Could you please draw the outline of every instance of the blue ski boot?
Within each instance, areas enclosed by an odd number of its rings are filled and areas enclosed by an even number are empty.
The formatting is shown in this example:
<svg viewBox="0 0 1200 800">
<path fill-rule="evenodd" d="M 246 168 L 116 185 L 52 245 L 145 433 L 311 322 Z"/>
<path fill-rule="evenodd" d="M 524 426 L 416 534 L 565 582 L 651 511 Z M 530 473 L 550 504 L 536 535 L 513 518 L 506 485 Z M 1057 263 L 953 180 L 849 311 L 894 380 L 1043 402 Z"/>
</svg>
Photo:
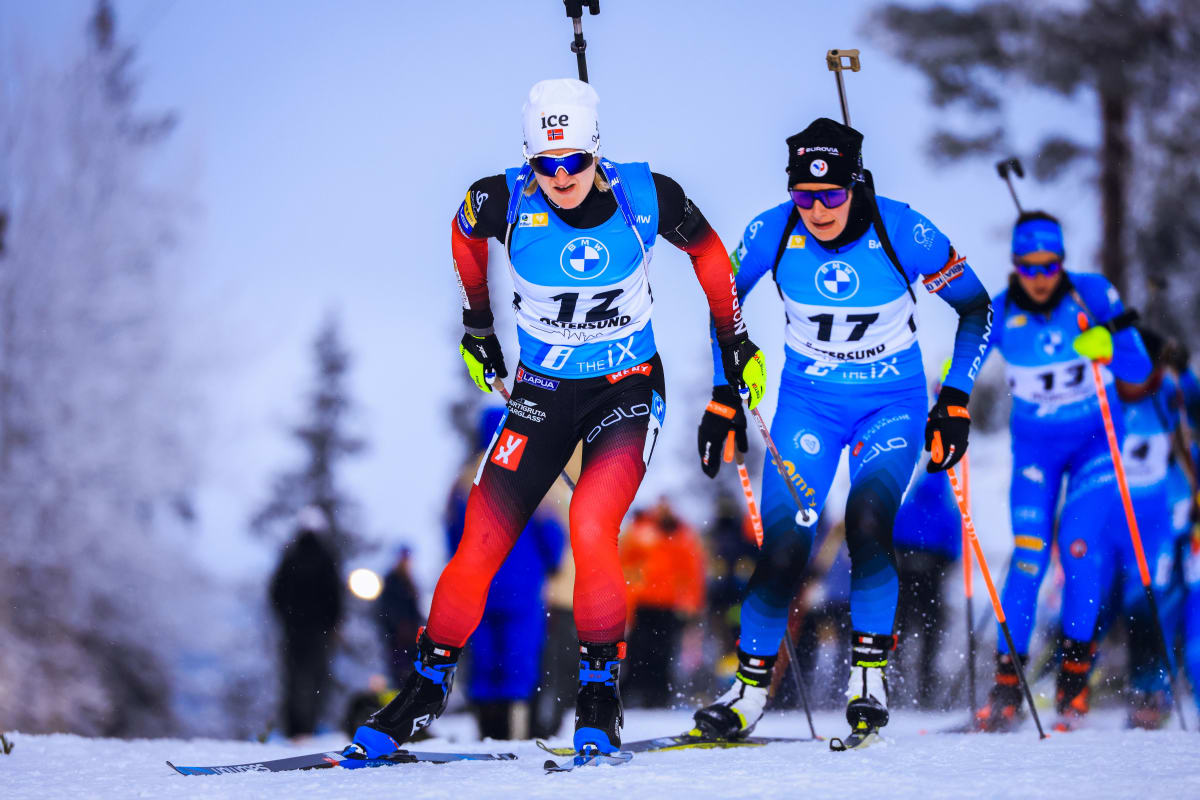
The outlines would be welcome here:
<svg viewBox="0 0 1200 800">
<path fill-rule="evenodd" d="M 603 644 L 580 642 L 579 683 L 573 744 L 578 754 L 614 753 L 619 750 L 621 742 L 620 733 L 623 722 L 623 714 L 618 682 L 620 663 L 625 654 L 625 642 Z"/>
<path fill-rule="evenodd" d="M 403 744 L 444 712 L 453 683 L 454 675 L 462 648 L 450 647 L 437 644 L 422 630 L 418 643 L 418 655 L 413 669 L 402 688 L 387 706 L 371 715 L 355 733 L 352 742 L 343 752 L 345 757 L 373 759 L 386 756 L 400 749 Z"/>
</svg>

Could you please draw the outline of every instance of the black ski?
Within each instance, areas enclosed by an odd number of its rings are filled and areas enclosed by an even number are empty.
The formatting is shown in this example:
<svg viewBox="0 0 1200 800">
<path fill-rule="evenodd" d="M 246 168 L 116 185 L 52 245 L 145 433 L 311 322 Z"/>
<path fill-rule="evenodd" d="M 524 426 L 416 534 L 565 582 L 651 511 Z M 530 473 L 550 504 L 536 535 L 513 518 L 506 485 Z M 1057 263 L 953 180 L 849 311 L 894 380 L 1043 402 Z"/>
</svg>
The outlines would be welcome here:
<svg viewBox="0 0 1200 800">
<path fill-rule="evenodd" d="M 621 751 L 635 753 L 658 752 L 691 749 L 725 749 L 743 747 L 759 747 L 774 743 L 792 743 L 818 741 L 818 739 L 781 737 L 748 737 L 741 739 L 716 739 L 686 734 L 631 741 L 622 744 Z M 557 756 L 566 756 L 573 755 L 575 751 L 569 747 L 552 747 L 539 740 L 537 745 L 547 752 Z"/>
<path fill-rule="evenodd" d="M 444 753 L 400 750 L 386 757 L 373 759 L 349 758 L 336 751 L 308 754 L 278 759 L 231 765 L 205 766 L 177 766 L 170 761 L 166 763 L 182 775 L 214 775 L 253 772 L 275 772 L 342 767 L 347 769 L 390 766 L 414 763 L 446 763 L 458 761 L 504 761 L 515 760 L 517 756 L 511 753 Z"/>
<path fill-rule="evenodd" d="M 881 740 L 879 733 L 880 728 L 864 721 L 858 723 L 857 727 L 844 739 L 833 737 L 829 742 L 831 751 L 839 752 L 848 750 L 865 748 Z"/>
</svg>

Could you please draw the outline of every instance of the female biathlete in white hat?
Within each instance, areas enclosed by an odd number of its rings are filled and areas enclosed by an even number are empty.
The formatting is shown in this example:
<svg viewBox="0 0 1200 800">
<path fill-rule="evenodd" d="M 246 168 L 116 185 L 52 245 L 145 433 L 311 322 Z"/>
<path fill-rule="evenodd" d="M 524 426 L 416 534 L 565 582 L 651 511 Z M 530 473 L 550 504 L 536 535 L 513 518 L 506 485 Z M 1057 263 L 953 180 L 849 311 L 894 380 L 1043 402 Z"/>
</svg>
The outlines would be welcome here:
<svg viewBox="0 0 1200 800">
<path fill-rule="evenodd" d="M 452 249 L 461 289 L 465 332 L 460 349 L 472 378 L 483 392 L 492 391 L 485 374 L 508 375 L 493 324 L 487 284 L 488 237 L 506 247 L 515 290 L 512 302 L 517 320 L 520 358 L 507 411 L 483 459 L 468 501 L 462 542 L 439 579 L 416 665 L 396 698 L 357 731 L 346 755 L 375 757 L 392 752 L 444 711 L 460 652 L 481 619 L 490 582 L 531 515 L 581 440 L 584 460 L 570 510 L 570 537 L 576 565 L 574 610 L 581 652 L 574 745 L 578 752 L 612 752 L 619 748 L 622 713 L 617 683 L 626 619 L 625 586 L 617 549 L 618 531 L 649 463 L 665 413 L 664 380 L 650 319 L 653 299 L 647 275 L 651 249 L 658 234 L 689 254 L 708 301 L 729 383 L 748 388 L 755 405 L 766 387 L 763 356 L 747 336 L 730 267 L 721 240 L 674 180 L 651 172 L 646 163 L 613 163 L 598 157 L 597 95 L 589 85 L 569 78 L 536 83 L 524 108 L 525 165 L 473 183 L 451 227 Z"/>
</svg>

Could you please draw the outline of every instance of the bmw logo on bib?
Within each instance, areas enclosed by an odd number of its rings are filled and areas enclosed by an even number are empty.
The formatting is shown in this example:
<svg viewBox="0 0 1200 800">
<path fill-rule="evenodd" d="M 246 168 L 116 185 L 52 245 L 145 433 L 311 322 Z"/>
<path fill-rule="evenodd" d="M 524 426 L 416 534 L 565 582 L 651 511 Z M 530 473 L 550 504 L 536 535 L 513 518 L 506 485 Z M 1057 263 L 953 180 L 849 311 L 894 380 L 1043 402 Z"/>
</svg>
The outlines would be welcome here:
<svg viewBox="0 0 1200 800">
<path fill-rule="evenodd" d="M 829 299 L 838 301 L 850 299 L 857 291 L 859 287 L 859 277 L 853 267 L 846 262 L 838 261 L 829 261 L 819 267 L 815 274 L 815 287 L 820 294 Z"/>
<path fill-rule="evenodd" d="M 564 248 L 560 257 L 560 263 L 563 270 L 567 275 L 577 280 L 588 280 L 601 275 L 609 265 L 610 255 L 608 248 L 600 241 L 592 237 L 577 237 L 569 242 Z"/>
<path fill-rule="evenodd" d="M 1037 336 L 1036 346 L 1047 356 L 1053 356 L 1064 349 L 1065 338 L 1062 331 L 1057 328 L 1048 328 L 1039 332 Z"/>
</svg>

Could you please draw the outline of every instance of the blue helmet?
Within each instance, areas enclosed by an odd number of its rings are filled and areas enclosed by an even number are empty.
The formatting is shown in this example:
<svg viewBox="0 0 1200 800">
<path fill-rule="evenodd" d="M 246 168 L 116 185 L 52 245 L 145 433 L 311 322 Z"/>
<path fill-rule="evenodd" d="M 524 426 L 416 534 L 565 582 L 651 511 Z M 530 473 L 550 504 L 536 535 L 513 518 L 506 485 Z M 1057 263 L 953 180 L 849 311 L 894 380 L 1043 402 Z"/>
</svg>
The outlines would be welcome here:
<svg viewBox="0 0 1200 800">
<path fill-rule="evenodd" d="M 1056 218 L 1044 212 L 1035 211 L 1022 213 L 1013 227 L 1012 246 L 1012 254 L 1014 258 L 1042 251 L 1054 253 L 1062 257 L 1066 256 L 1061 225 Z"/>
</svg>

